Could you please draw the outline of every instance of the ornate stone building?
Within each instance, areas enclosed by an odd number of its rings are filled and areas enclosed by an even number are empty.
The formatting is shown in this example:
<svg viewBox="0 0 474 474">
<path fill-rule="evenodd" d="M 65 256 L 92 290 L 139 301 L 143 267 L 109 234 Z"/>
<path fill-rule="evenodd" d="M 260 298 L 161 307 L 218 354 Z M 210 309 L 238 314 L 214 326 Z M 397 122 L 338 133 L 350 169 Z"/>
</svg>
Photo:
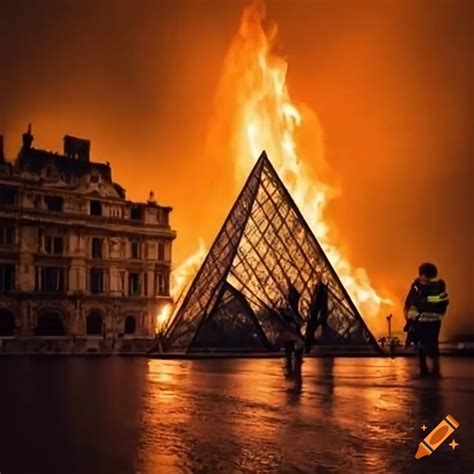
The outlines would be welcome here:
<svg viewBox="0 0 474 474">
<path fill-rule="evenodd" d="M 28 351 L 35 340 L 68 340 L 69 347 L 56 350 L 87 350 L 90 340 L 105 341 L 121 341 L 153 337 L 155 333 L 155 319 L 162 306 L 169 301 L 169 279 L 172 243 L 176 236 L 169 223 L 170 207 L 157 205 L 152 192 L 146 204 L 126 200 L 125 190 L 112 180 L 111 165 L 91 162 L 89 158 L 90 141 L 68 136 L 64 137 L 64 153 L 60 154 L 34 148 L 30 126 L 23 136 L 22 147 L 15 161 L 7 163 L 3 153 L 3 142 L 0 136 L 0 336 L 29 342 Z"/>
</svg>

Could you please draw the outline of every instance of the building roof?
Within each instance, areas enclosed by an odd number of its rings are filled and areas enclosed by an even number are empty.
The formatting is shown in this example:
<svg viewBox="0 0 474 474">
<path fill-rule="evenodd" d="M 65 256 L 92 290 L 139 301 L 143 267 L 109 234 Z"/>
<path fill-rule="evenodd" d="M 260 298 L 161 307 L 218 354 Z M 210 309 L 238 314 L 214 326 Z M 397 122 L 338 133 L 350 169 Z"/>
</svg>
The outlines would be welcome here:
<svg viewBox="0 0 474 474">
<path fill-rule="evenodd" d="M 110 162 L 100 163 L 90 161 L 90 141 L 86 139 L 65 135 L 63 153 L 54 152 L 33 147 L 34 138 L 30 123 L 22 138 L 22 146 L 14 162 L 8 162 L 4 159 L 3 146 L 3 138 L 0 134 L 0 175 L 7 176 L 11 178 L 37 182 L 56 189 L 66 188 L 84 194 L 95 193 L 104 197 L 126 200 L 126 191 L 119 183 L 113 182 Z M 145 203 L 125 201 L 136 207 L 157 207 L 171 212 L 172 207 L 159 205 L 154 198 L 154 193 L 150 191 L 150 199 Z"/>
<path fill-rule="evenodd" d="M 75 159 L 70 157 L 49 151 L 32 148 L 22 148 L 15 162 L 15 167 L 19 170 L 37 174 L 50 173 L 53 177 L 56 173 L 60 175 L 67 181 L 71 181 L 74 177 L 79 178 L 84 175 L 89 174 L 99 174 L 104 181 L 112 182 L 111 168 L 109 164 L 97 163 Z"/>
</svg>

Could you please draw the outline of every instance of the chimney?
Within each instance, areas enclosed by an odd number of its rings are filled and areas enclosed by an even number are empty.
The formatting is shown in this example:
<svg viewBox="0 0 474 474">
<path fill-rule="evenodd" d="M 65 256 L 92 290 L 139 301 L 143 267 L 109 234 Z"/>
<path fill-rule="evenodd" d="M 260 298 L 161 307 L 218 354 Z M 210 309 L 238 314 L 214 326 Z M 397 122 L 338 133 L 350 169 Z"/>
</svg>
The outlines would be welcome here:
<svg viewBox="0 0 474 474">
<path fill-rule="evenodd" d="M 34 138 L 32 134 L 32 127 L 30 122 L 28 125 L 27 132 L 23 133 L 22 138 L 23 148 L 30 149 L 33 142 Z"/>
<path fill-rule="evenodd" d="M 4 146 L 3 135 L 0 135 L 0 164 L 7 162 L 5 161 L 4 150 Z"/>
<path fill-rule="evenodd" d="M 83 139 L 67 135 L 65 135 L 63 140 L 64 142 L 64 155 L 69 158 L 76 159 L 80 161 L 89 162 L 90 160 L 90 140 Z"/>
</svg>

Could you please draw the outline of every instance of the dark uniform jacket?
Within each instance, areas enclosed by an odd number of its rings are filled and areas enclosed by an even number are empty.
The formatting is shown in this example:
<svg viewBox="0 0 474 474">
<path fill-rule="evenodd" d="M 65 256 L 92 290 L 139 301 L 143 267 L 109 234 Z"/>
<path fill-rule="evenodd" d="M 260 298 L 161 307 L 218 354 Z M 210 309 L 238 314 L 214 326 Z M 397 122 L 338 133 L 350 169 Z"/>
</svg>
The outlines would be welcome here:
<svg viewBox="0 0 474 474">
<path fill-rule="evenodd" d="M 449 300 L 444 280 L 440 279 L 434 279 L 425 284 L 424 284 L 418 279 L 416 279 L 411 286 L 405 301 L 404 308 L 408 311 L 411 307 L 415 307 L 417 311 L 420 315 L 419 320 L 441 320 L 443 315 L 446 313 Z"/>
</svg>

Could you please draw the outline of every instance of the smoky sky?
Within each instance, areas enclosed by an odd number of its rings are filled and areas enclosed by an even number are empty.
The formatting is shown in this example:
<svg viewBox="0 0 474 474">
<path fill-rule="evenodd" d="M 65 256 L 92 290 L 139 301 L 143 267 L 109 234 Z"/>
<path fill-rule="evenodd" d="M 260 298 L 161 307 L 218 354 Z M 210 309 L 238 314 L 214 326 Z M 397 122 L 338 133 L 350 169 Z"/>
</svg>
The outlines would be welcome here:
<svg viewBox="0 0 474 474">
<path fill-rule="evenodd" d="M 365 268 L 378 290 L 402 299 L 421 261 L 435 261 L 448 284 L 452 302 L 445 326 L 446 335 L 474 329 L 473 231 L 473 86 L 474 8 L 471 1 L 406 1 L 267 1 L 267 18 L 278 24 L 277 51 L 288 60 L 288 86 L 292 99 L 315 110 L 323 129 L 326 158 L 341 184 L 342 195 L 331 203 L 327 212 L 341 246 L 354 264 Z M 172 223 L 178 232 L 174 255 L 177 263 L 196 248 L 199 235 L 210 243 L 237 192 L 231 179 L 233 164 L 229 156 L 229 169 L 206 155 L 206 139 L 213 116 L 215 92 L 228 46 L 237 29 L 245 1 L 47 0 L 1 0 L 0 5 L 0 133 L 5 136 L 7 154 L 12 159 L 20 146 L 20 133 L 32 121 L 36 147 L 59 150 L 64 133 L 92 139 L 93 160 L 112 163 L 114 179 L 124 185 L 131 199 L 144 200 L 152 188 L 161 203 L 174 206 Z"/>
</svg>

